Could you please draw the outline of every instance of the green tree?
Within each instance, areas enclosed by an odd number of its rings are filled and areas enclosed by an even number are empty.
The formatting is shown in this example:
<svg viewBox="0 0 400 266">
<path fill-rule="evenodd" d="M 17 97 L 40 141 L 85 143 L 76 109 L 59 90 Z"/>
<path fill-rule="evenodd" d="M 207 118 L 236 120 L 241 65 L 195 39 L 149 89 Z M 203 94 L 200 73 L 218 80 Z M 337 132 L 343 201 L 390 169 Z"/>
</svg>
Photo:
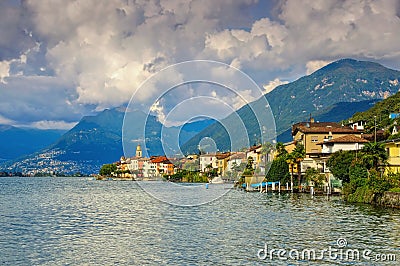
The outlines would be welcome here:
<svg viewBox="0 0 400 266">
<path fill-rule="evenodd" d="M 378 171 L 379 166 L 385 164 L 388 158 L 388 155 L 386 151 L 384 143 L 372 142 L 370 142 L 365 144 L 361 151 L 362 151 L 362 157 L 361 159 L 364 164 L 367 168 L 369 170 L 373 169 L 376 171 Z"/>
<path fill-rule="evenodd" d="M 243 173 L 245 175 L 252 175 L 254 174 L 254 170 L 253 165 L 254 160 L 251 156 L 247 159 L 247 163 Z"/>
<path fill-rule="evenodd" d="M 285 148 L 284 144 L 280 142 L 279 141 L 276 145 L 275 150 L 276 148 L 277 153 L 277 157 L 286 157 L 288 153 L 286 149 Z"/>
<path fill-rule="evenodd" d="M 264 163 L 265 175 L 267 175 L 267 167 L 269 166 L 268 163 L 270 160 L 270 155 L 274 148 L 272 144 L 270 142 L 266 142 L 262 145 L 261 150 L 261 154 L 263 155 Z"/>
<path fill-rule="evenodd" d="M 323 186 L 324 182 L 326 181 L 325 176 L 324 174 L 319 172 L 317 169 L 313 168 L 308 168 L 305 173 L 305 178 L 307 181 L 308 182 L 313 182 L 315 187 L 319 188 Z"/>
<path fill-rule="evenodd" d="M 343 151 L 341 150 L 336 152 L 331 155 L 327 162 L 327 166 L 332 174 L 337 178 L 341 180 L 345 183 L 351 182 L 350 181 L 350 176 L 349 171 L 356 157 L 355 153 L 352 151 Z"/>
<path fill-rule="evenodd" d="M 285 183 L 289 181 L 290 179 L 289 166 L 284 157 L 277 157 L 272 163 L 271 167 L 267 175 L 267 179 L 270 181 L 280 181 L 281 183 Z"/>
<path fill-rule="evenodd" d="M 304 160 L 305 156 L 305 150 L 303 145 L 299 143 L 298 143 L 292 152 L 290 153 L 293 158 L 294 159 L 297 166 L 298 188 L 299 187 L 300 189 L 301 185 L 301 162 Z"/>
<path fill-rule="evenodd" d="M 214 177 L 218 175 L 217 172 L 218 169 L 217 168 L 213 168 L 212 165 L 213 164 L 208 164 L 205 169 L 205 175 L 210 178 Z"/>
<path fill-rule="evenodd" d="M 290 175 L 291 189 L 293 189 L 293 183 L 294 169 L 294 165 L 296 165 L 296 159 L 294 155 L 295 154 L 289 153 L 284 157 L 290 168 Z"/>
<path fill-rule="evenodd" d="M 112 173 L 117 171 L 117 166 L 114 164 L 106 164 L 102 166 L 99 172 L 100 175 L 105 176 L 110 176 L 111 174 Z"/>
<path fill-rule="evenodd" d="M 356 162 L 352 165 L 352 166 L 349 171 L 350 173 L 350 183 L 351 183 L 357 186 L 357 187 L 366 185 L 368 178 L 369 172 L 368 174 L 368 169 L 362 163 Z"/>
</svg>

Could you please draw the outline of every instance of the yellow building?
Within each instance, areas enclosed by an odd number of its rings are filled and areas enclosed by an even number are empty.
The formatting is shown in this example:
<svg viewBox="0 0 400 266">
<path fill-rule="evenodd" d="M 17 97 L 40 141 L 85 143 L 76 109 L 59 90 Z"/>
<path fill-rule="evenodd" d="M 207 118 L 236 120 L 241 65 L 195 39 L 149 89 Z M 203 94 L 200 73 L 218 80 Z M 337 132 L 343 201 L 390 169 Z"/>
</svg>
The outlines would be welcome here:
<svg viewBox="0 0 400 266">
<path fill-rule="evenodd" d="M 400 139 L 395 139 L 393 140 L 389 140 L 385 141 L 385 147 L 388 154 L 388 158 L 387 165 L 385 170 L 385 174 L 390 172 L 395 173 L 400 173 Z"/>
<path fill-rule="evenodd" d="M 350 126 L 346 126 L 333 122 L 316 122 L 311 117 L 310 121 L 297 123 L 292 126 L 292 135 L 294 144 L 299 143 L 303 145 L 305 150 L 305 157 L 301 164 L 301 173 L 304 173 L 308 167 L 317 169 L 322 172 L 325 172 L 326 168 L 326 156 L 323 152 L 321 143 L 346 136 L 351 135 L 356 136 L 361 138 L 364 130 L 354 125 Z M 297 172 L 296 168 L 293 172 Z"/>
<path fill-rule="evenodd" d="M 336 138 L 341 137 L 348 135 L 354 135 L 360 137 L 362 136 L 363 130 L 354 129 L 348 126 L 344 126 L 334 122 L 315 122 L 312 118 L 310 122 L 305 122 L 297 123 L 292 126 L 292 134 L 294 142 L 299 142 L 304 145 L 306 155 L 311 156 L 321 154 L 323 148 L 318 143 Z"/>
<path fill-rule="evenodd" d="M 219 176 L 224 176 L 225 174 L 226 168 L 227 168 L 230 155 L 230 153 L 228 152 L 226 153 L 218 154 L 216 155 L 217 161 L 218 170 L 217 172 Z"/>
<path fill-rule="evenodd" d="M 251 156 L 253 160 L 253 168 L 257 168 L 260 164 L 262 161 L 262 156 L 261 152 L 262 148 L 262 145 L 256 145 L 251 147 L 250 147 L 248 151 L 246 153 L 246 157 L 248 160 Z"/>
</svg>

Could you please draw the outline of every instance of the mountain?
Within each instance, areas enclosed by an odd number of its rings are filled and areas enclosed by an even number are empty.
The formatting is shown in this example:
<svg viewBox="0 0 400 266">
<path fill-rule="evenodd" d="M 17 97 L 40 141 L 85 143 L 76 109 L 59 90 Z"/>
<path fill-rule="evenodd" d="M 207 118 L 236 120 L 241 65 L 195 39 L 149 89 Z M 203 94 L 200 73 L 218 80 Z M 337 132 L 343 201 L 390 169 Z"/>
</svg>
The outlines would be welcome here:
<svg viewBox="0 0 400 266">
<path fill-rule="evenodd" d="M 147 149 L 145 154 L 147 156 L 164 154 L 166 149 L 170 154 L 177 152 L 167 147 L 163 147 L 161 140 L 162 129 L 170 134 L 171 138 L 177 136 L 181 138 L 180 142 L 185 142 L 214 121 L 210 120 L 204 120 L 185 124 L 182 128 L 178 127 L 163 128 L 162 124 L 154 116 L 148 115 L 138 110 L 128 111 L 122 107 L 107 109 L 95 116 L 84 116 L 77 125 L 60 137 L 53 143 L 46 148 L 40 151 L 4 165 L 2 168 L 9 171 L 31 172 L 35 170 L 46 172 L 55 171 L 69 174 L 79 172 L 87 174 L 93 173 L 97 173 L 102 164 L 109 163 L 119 160 L 120 156 L 124 155 L 123 142 L 125 143 L 125 153 L 128 157 L 134 155 L 137 144 L 140 144 Z M 124 140 L 121 139 L 122 133 L 123 123 L 125 123 L 124 130 Z M 144 146 L 144 138 L 146 138 L 146 146 Z M 144 129 L 147 133 L 143 136 Z M 125 113 L 127 115 L 124 122 Z"/>
<path fill-rule="evenodd" d="M 328 65 L 309 75 L 287 84 L 279 86 L 265 96 L 269 103 L 275 119 L 278 141 L 290 141 L 287 132 L 293 123 L 308 120 L 310 115 L 322 121 L 340 121 L 359 111 L 365 111 L 374 100 L 383 99 L 398 92 L 400 88 L 400 71 L 389 69 L 377 63 L 347 59 L 342 59 Z M 205 137 L 213 138 L 221 151 L 229 149 L 230 145 L 229 138 L 224 132 L 223 128 L 217 124 L 212 124 L 182 146 L 182 151 L 191 152 L 195 151 L 200 140 Z M 226 126 L 228 120 L 238 126 L 240 122 L 245 122 L 251 144 L 260 140 L 259 132 L 253 132 L 257 125 L 256 120 L 248 121 L 251 117 L 249 105 L 246 105 L 220 122 Z M 249 104 L 255 108 L 265 108 L 261 103 L 263 98 Z M 241 121 L 234 119 L 238 114 Z"/>
<path fill-rule="evenodd" d="M 383 138 L 387 138 L 391 139 L 396 138 L 400 138 L 400 134 L 391 135 L 394 125 L 398 129 L 400 129 L 400 92 L 377 103 L 372 107 L 365 111 L 356 113 L 347 120 L 350 121 L 365 121 L 365 129 L 367 133 L 373 133 L 376 125 L 377 130 L 383 130 L 384 134 Z M 396 114 L 392 117 L 388 116 L 391 114 Z"/>
<path fill-rule="evenodd" d="M 299 121 L 303 121 L 308 117 L 310 113 L 315 114 L 319 113 L 337 103 L 342 102 L 356 102 L 375 99 L 383 99 L 398 92 L 400 88 L 400 71 L 389 69 L 379 64 L 371 62 L 348 59 L 343 59 L 332 63 L 318 70 L 312 74 L 301 78 L 291 83 L 284 85 L 278 87 L 266 95 L 271 107 L 277 122 L 277 131 L 278 135 L 288 128 L 294 123 Z"/>
<path fill-rule="evenodd" d="M 29 128 L 20 128 L 12 126 L 6 125 L 0 125 L 0 161 L 13 160 L 25 155 L 30 154 L 44 148 L 57 140 L 60 136 L 66 132 L 66 130 L 55 130 L 51 129 L 45 130 Z"/>
<path fill-rule="evenodd" d="M 259 113 L 265 110 L 265 99 L 261 98 L 241 108 L 218 123 L 210 120 L 192 122 L 180 127 L 165 127 L 153 116 L 149 116 L 139 111 L 131 110 L 127 112 L 127 118 L 124 123 L 125 108 L 116 108 L 104 111 L 95 116 L 84 117 L 77 125 L 48 147 L 36 153 L 6 164 L 2 169 L 26 172 L 35 169 L 45 171 L 94 173 L 98 171 L 102 164 L 116 161 L 124 152 L 122 145 L 124 141 L 125 154 L 129 156 L 133 155 L 137 144 L 141 144 L 145 155 L 177 154 L 181 147 L 184 154 L 198 152 L 198 145 L 203 138 L 210 137 L 215 141 L 218 150 L 223 151 L 231 148 L 236 149 L 259 142 L 261 133 L 253 110 Z M 400 87 L 400 72 L 386 68 L 376 63 L 359 61 L 348 59 L 343 59 L 330 64 L 311 74 L 288 84 L 279 86 L 265 96 L 271 106 L 277 129 L 278 140 L 285 140 L 285 132 L 289 129 L 293 123 L 309 119 L 310 114 L 320 121 L 342 121 L 357 112 L 366 110 L 378 100 L 385 98 L 398 92 Z M 244 126 L 248 130 L 245 137 L 239 129 Z M 123 142 L 121 137 L 123 124 L 125 128 Z M 29 141 L 24 147 L 31 145 Z M 231 139 L 236 140 L 232 144 Z"/>
<path fill-rule="evenodd" d="M 373 100 L 369 100 L 357 102 L 340 102 L 329 107 L 325 109 L 313 116 L 316 121 L 321 121 L 330 122 L 328 121 L 337 122 L 347 120 L 356 112 L 354 111 L 361 112 L 368 110 L 377 103 L 381 102 L 378 98 Z M 278 136 L 278 141 L 283 142 L 288 142 L 292 140 L 291 127 Z"/>
</svg>

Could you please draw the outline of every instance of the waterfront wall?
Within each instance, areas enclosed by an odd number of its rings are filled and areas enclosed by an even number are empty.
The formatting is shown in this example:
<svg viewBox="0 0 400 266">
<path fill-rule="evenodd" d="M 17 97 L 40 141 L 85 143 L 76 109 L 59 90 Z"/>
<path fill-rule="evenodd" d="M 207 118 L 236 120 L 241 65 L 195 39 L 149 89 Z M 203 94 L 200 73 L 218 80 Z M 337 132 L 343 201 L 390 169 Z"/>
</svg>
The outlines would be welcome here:
<svg viewBox="0 0 400 266">
<path fill-rule="evenodd" d="M 364 203 L 376 205 L 389 207 L 396 208 L 400 208 L 400 192 L 392 192 L 376 193 L 371 189 L 367 187 L 358 187 L 355 192 L 350 194 L 344 193 L 344 200 L 350 203 Z"/>
<path fill-rule="evenodd" d="M 390 207 L 395 208 L 400 208 L 400 192 L 383 192 L 385 193 L 381 196 L 376 198 L 375 203 L 378 205 Z"/>
</svg>

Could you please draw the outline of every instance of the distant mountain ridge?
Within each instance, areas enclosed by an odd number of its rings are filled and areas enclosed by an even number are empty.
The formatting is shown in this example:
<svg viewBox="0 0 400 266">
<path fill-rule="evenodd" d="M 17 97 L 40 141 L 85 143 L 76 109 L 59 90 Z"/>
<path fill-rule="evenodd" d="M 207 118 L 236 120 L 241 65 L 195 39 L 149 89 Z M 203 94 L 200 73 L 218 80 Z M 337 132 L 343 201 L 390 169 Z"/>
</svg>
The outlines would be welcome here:
<svg viewBox="0 0 400 266">
<path fill-rule="evenodd" d="M 47 129 L 21 128 L 8 125 L 0 125 L 0 162 L 2 161 L 13 160 L 25 155 L 30 154 L 39 150 L 53 143 L 64 134 L 67 130 Z"/>
<path fill-rule="evenodd" d="M 307 76 L 302 77 L 293 82 L 279 86 L 272 91 L 265 95 L 269 103 L 275 118 L 278 141 L 289 141 L 287 130 L 296 122 L 308 120 L 310 115 L 328 121 L 337 122 L 345 119 L 357 112 L 369 109 L 361 102 L 380 100 L 398 92 L 400 88 L 400 71 L 389 69 L 377 63 L 347 59 L 342 59 L 328 65 Z M 211 125 L 183 145 L 182 150 L 186 152 L 195 152 L 199 140 L 205 137 L 209 137 L 219 141 L 219 150 L 229 150 L 228 136 L 221 137 L 223 130 L 221 126 Z M 257 125 L 256 121 L 248 121 L 250 111 L 247 104 L 236 112 L 242 120 L 247 122 L 248 135 L 251 143 L 256 143 L 260 138 L 254 130 Z M 256 108 L 264 108 L 260 99 L 250 104 Z M 342 114 L 338 113 L 338 108 L 333 116 L 328 114 L 340 103 Z M 233 114 L 223 120 L 223 124 L 230 120 L 235 123 Z M 346 108 L 346 102 L 351 103 Z M 361 104 L 352 104 L 359 102 Z"/>
<path fill-rule="evenodd" d="M 376 99 L 383 99 L 398 92 L 400 88 L 400 71 L 389 69 L 377 63 L 347 59 L 343 59 L 332 63 L 318 70 L 310 75 L 303 77 L 291 83 L 279 86 L 271 92 L 266 95 L 276 119 L 278 135 L 291 126 L 295 122 L 302 121 L 311 114 L 319 113 L 320 111 L 340 102 L 357 102 Z"/>
<path fill-rule="evenodd" d="M 107 109 L 94 116 L 84 116 L 77 125 L 60 137 L 45 149 L 15 161 L 6 164 L 1 168 L 13 171 L 29 172 L 36 169 L 44 172 L 53 171 L 71 174 L 77 172 L 89 174 L 98 172 L 102 164 L 113 162 L 118 160 L 124 153 L 121 136 L 125 113 L 125 108 L 119 107 L 117 108 Z M 126 127 L 124 132 L 126 144 L 125 154 L 129 156 L 134 155 L 137 144 L 143 144 L 142 134 L 146 120 L 146 129 L 149 133 L 146 137 L 146 146 L 148 155 L 162 155 L 164 152 L 160 137 L 161 133 L 162 125 L 154 116 L 146 114 L 137 110 L 129 111 L 132 122 Z M 185 142 L 214 121 L 210 120 L 203 120 L 186 124 L 181 131 L 182 142 Z M 178 127 L 173 127 L 169 130 L 175 134 L 180 130 Z"/>
</svg>

